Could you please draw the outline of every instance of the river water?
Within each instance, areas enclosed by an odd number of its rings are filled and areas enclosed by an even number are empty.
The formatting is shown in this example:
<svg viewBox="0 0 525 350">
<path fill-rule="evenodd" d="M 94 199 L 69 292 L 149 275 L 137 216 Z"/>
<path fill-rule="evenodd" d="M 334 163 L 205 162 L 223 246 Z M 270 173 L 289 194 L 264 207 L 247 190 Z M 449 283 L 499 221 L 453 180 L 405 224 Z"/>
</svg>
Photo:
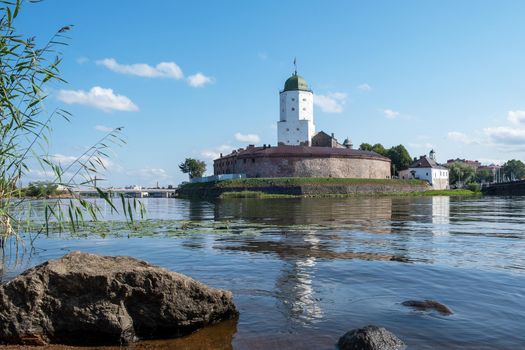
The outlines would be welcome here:
<svg viewBox="0 0 525 350">
<path fill-rule="evenodd" d="M 144 199 L 148 219 L 138 231 L 121 226 L 78 233 L 54 233 L 47 235 L 22 235 L 22 242 L 9 241 L 3 252 L 4 267 L 1 280 L 9 280 L 27 268 L 75 250 L 111 255 L 130 255 L 190 276 L 211 286 L 232 290 L 241 318 L 207 328 L 185 338 L 167 341 L 142 342 L 129 348 L 172 349 L 335 349 L 338 338 L 348 330 L 370 324 L 381 325 L 395 333 L 412 349 L 525 349 L 525 197 L 452 198 L 446 197 L 357 197 L 342 199 L 305 198 L 301 199 L 234 199 L 211 202 L 176 199 Z M 449 306 L 455 313 L 450 316 L 418 311 L 402 306 L 401 302 L 409 299 L 434 299 Z M 106 208 L 106 220 L 119 219 Z M 38 211 L 38 203 L 33 203 L 33 210 Z"/>
</svg>

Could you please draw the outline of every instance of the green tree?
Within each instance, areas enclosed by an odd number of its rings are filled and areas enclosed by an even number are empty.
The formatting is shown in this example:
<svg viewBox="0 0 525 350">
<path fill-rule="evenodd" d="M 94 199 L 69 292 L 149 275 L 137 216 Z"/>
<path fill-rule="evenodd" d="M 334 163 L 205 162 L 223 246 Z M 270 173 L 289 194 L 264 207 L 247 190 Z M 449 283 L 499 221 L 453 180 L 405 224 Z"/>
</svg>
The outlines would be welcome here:
<svg viewBox="0 0 525 350">
<path fill-rule="evenodd" d="M 188 173 L 189 175 L 190 180 L 197 177 L 202 177 L 206 170 L 206 163 L 203 161 L 198 160 L 191 158 L 186 158 L 185 161 L 180 164 L 179 165 L 180 170 L 184 173 Z"/>
<path fill-rule="evenodd" d="M 494 174 L 491 170 L 487 169 L 476 170 L 475 181 L 479 183 L 493 182 L 494 180 Z"/>
<path fill-rule="evenodd" d="M 373 147 L 371 144 L 367 143 L 362 143 L 359 147 L 360 150 L 367 151 L 372 151 Z"/>
<path fill-rule="evenodd" d="M 56 183 L 39 181 L 40 182 L 33 182 L 29 184 L 25 190 L 25 195 L 27 196 L 41 198 L 46 198 L 47 196 L 54 195 L 58 193 L 58 186 Z"/>
<path fill-rule="evenodd" d="M 412 162 L 412 158 L 406 148 L 402 144 L 389 148 L 386 156 L 391 159 L 392 167 L 392 174 L 397 175 L 400 170 L 403 170 L 408 168 Z"/>
<path fill-rule="evenodd" d="M 519 180 L 524 178 L 525 176 L 525 165 L 521 160 L 517 160 L 513 159 L 508 161 L 504 164 L 502 169 L 503 173 L 508 179 L 513 180 Z"/>
<path fill-rule="evenodd" d="M 455 162 L 449 166 L 449 180 L 450 184 L 459 187 L 463 187 L 464 185 L 473 181 L 475 177 L 476 172 L 474 168 L 465 164 L 459 162 Z"/>
<path fill-rule="evenodd" d="M 383 156 L 387 156 L 387 151 L 382 144 L 378 143 L 377 143 L 372 146 L 372 151 L 373 151 Z"/>
</svg>

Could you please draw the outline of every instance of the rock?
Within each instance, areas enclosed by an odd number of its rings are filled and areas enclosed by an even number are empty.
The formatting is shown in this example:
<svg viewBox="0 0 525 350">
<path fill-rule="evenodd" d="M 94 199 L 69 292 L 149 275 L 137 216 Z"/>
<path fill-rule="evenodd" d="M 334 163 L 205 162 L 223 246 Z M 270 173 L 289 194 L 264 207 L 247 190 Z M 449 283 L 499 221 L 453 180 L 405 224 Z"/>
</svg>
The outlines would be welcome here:
<svg viewBox="0 0 525 350">
<path fill-rule="evenodd" d="M 423 311 L 427 311 L 432 310 L 436 311 L 445 316 L 451 315 L 454 313 L 447 306 L 436 301 L 430 300 L 410 300 L 400 303 L 404 306 L 411 307 L 418 310 Z"/>
<path fill-rule="evenodd" d="M 30 269 L 6 284 L 0 286 L 0 342 L 15 344 L 38 345 L 52 343 L 94 345 L 124 344 L 140 339 L 167 338 L 185 335 L 205 326 L 226 319 L 236 318 L 238 314 L 232 300 L 232 292 L 211 288 L 188 277 L 130 257 L 110 257 L 78 252 L 73 252 L 57 260 L 52 260 Z"/>
<path fill-rule="evenodd" d="M 340 350 L 401 350 L 406 348 L 406 345 L 392 333 L 382 327 L 378 327 L 373 325 L 370 325 L 363 328 L 352 330 L 348 332 L 339 339 L 338 346 Z"/>
</svg>

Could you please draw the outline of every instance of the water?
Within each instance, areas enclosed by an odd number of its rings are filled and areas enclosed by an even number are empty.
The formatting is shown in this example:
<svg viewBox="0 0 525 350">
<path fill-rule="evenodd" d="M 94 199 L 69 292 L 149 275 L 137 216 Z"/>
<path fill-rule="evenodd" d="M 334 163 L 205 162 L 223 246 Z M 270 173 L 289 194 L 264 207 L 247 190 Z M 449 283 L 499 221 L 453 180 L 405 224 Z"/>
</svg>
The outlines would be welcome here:
<svg viewBox="0 0 525 350">
<path fill-rule="evenodd" d="M 334 349 L 338 338 L 348 330 L 370 324 L 381 325 L 394 332 L 413 349 L 525 349 L 525 197 L 488 197 L 466 199 L 443 197 L 362 198 L 341 199 L 268 199 L 224 200 L 215 203 L 174 199 L 146 199 L 149 221 L 140 232 L 131 232 L 121 227 L 117 236 L 90 234 L 71 235 L 66 233 L 37 236 L 31 248 L 29 235 L 24 235 L 25 249 L 15 249 L 13 241 L 4 250 L 3 280 L 8 280 L 28 267 L 75 250 L 112 255 L 130 255 L 191 276 L 211 286 L 232 290 L 240 313 L 240 320 L 224 322 L 181 339 L 138 343 L 130 348 L 171 349 Z M 399 304 L 408 299 L 433 299 L 448 305 L 455 313 L 450 316 L 415 311 Z M 117 219 L 107 209 L 107 220 Z"/>
</svg>

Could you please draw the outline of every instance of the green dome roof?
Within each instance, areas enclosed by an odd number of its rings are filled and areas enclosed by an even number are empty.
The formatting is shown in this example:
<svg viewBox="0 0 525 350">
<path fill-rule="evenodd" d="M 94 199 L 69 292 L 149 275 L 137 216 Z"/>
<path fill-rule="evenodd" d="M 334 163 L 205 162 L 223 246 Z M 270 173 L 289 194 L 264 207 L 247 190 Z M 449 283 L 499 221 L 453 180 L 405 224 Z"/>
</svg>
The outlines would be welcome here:
<svg viewBox="0 0 525 350">
<path fill-rule="evenodd" d="M 286 80 L 283 91 L 293 91 L 295 90 L 310 91 L 310 90 L 307 83 L 304 78 L 294 73 L 291 77 Z"/>
</svg>

